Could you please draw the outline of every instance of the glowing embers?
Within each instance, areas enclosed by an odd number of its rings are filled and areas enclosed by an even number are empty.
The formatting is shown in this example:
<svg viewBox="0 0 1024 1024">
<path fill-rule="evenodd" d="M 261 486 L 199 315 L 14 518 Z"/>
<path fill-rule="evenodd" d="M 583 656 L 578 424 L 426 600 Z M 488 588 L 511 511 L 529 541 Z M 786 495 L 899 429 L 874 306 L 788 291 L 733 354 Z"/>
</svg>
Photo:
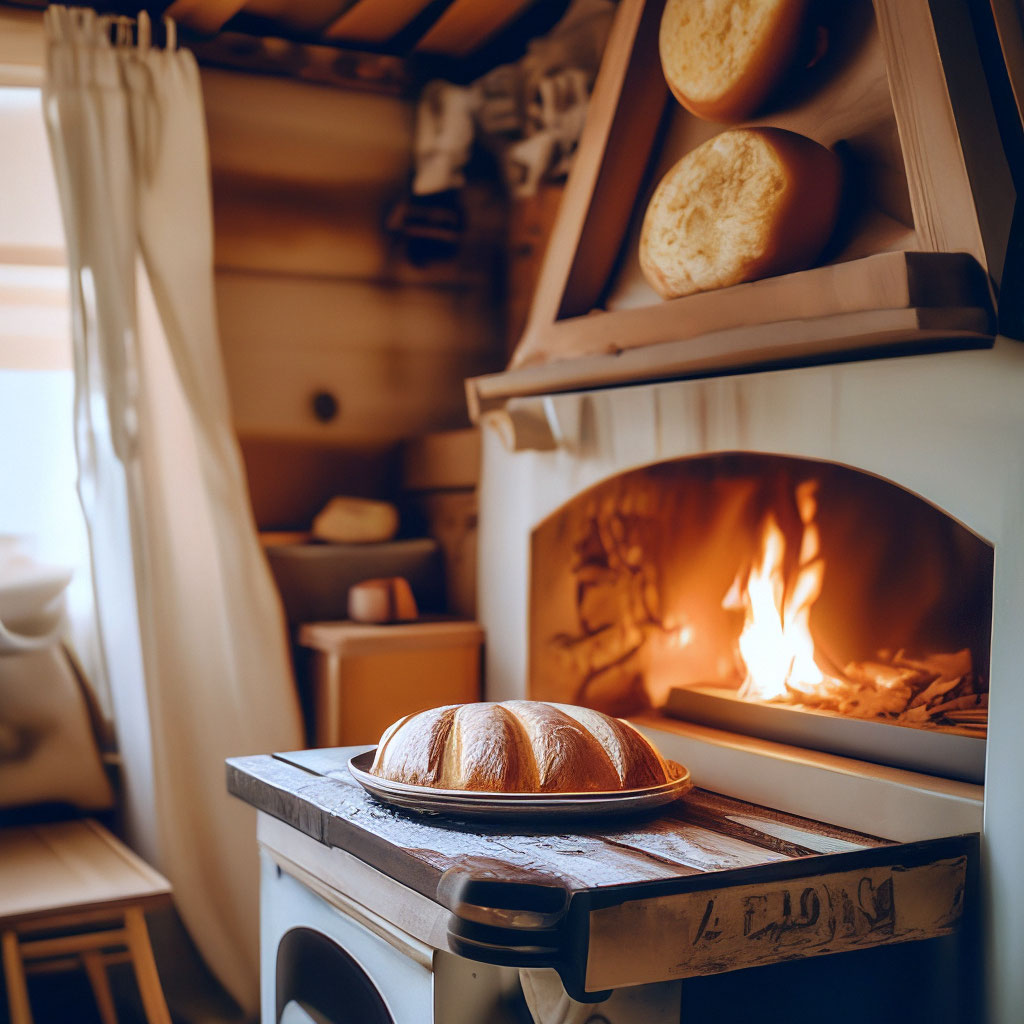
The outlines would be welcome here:
<svg viewBox="0 0 1024 1024">
<path fill-rule="evenodd" d="M 817 480 L 806 480 L 796 488 L 795 502 L 802 528 L 798 557 L 794 564 L 786 561 L 786 538 L 771 510 L 765 514 L 759 550 L 752 565 L 738 573 L 721 607 L 744 612 L 744 624 L 736 642 L 738 667 L 744 675 L 737 696 L 745 700 L 778 702 L 836 712 L 856 718 L 878 718 L 904 725 L 956 728 L 985 735 L 988 697 L 981 679 L 974 671 L 970 649 L 912 657 L 905 652 L 880 651 L 876 658 L 837 666 L 816 643 L 811 628 L 811 611 L 822 592 L 826 571 L 817 521 Z"/>
</svg>

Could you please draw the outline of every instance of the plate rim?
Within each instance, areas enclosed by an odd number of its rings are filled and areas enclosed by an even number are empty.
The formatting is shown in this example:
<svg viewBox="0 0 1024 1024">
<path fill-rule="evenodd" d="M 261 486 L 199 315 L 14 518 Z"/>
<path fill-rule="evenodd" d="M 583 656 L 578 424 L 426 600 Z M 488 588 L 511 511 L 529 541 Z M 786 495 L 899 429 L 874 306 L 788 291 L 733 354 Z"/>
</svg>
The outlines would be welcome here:
<svg viewBox="0 0 1024 1024">
<path fill-rule="evenodd" d="M 453 801 L 470 805 L 533 806 L 554 807 L 563 804 L 577 805 L 590 803 L 617 802 L 630 803 L 672 795 L 678 797 L 693 788 L 691 773 L 687 767 L 665 758 L 667 763 L 676 766 L 681 774 L 673 779 L 655 786 L 624 790 L 573 792 L 531 793 L 527 792 L 507 793 L 488 791 L 452 790 L 393 781 L 373 775 L 356 761 L 371 764 L 377 750 L 376 745 L 349 758 L 347 765 L 349 772 L 356 781 L 371 793 L 377 790 L 405 798 L 417 799 L 429 803 L 447 803 Z"/>
</svg>

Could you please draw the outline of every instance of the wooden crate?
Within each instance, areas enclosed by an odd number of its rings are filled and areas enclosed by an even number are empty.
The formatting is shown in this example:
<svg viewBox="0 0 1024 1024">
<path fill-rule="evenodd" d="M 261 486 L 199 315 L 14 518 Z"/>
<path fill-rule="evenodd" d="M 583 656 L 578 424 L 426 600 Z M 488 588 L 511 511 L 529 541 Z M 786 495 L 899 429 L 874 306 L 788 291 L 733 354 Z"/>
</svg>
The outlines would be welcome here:
<svg viewBox="0 0 1024 1024">
<path fill-rule="evenodd" d="M 381 625 L 344 621 L 308 623 L 299 629 L 298 643 L 312 652 L 310 679 L 312 712 L 311 732 L 315 746 L 376 742 L 388 727 L 403 716 L 447 704 L 474 702 L 480 699 L 480 665 L 483 631 L 476 623 L 461 621 L 421 621 Z"/>
<path fill-rule="evenodd" d="M 994 293 L 1002 275 L 1016 195 L 967 6 L 919 0 L 860 0 L 828 6 L 830 50 L 776 106 L 746 124 L 789 127 L 841 152 L 847 171 L 845 215 L 819 267 L 663 302 L 643 281 L 636 256 L 639 228 L 650 194 L 664 172 L 681 156 L 726 127 L 696 119 L 669 97 L 660 66 L 657 39 L 664 0 L 622 0 L 591 101 L 590 113 L 544 262 L 528 325 L 507 372 L 469 381 L 470 412 L 476 415 L 512 396 L 793 361 L 811 361 L 891 351 L 990 346 L 996 329 Z"/>
</svg>

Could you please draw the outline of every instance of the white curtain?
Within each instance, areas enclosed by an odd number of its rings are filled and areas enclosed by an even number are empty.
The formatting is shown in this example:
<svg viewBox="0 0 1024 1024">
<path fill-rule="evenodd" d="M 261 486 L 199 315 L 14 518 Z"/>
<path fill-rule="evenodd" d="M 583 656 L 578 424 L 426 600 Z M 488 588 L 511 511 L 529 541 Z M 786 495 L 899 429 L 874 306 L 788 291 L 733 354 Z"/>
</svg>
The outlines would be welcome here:
<svg viewBox="0 0 1024 1024">
<path fill-rule="evenodd" d="M 232 995 L 249 1011 L 257 1005 L 257 864 L 252 814 L 224 792 L 224 757 L 300 747 L 302 735 L 281 608 L 257 539 L 241 460 L 231 425 L 215 317 L 208 157 L 198 67 L 189 51 L 176 50 L 170 21 L 164 46 L 152 45 L 146 15 L 135 26 L 82 9 L 51 7 L 46 14 L 47 61 L 44 103 L 65 225 L 71 274 L 79 492 L 89 528 L 98 611 L 123 763 L 130 838 L 173 882 L 179 911 L 204 957 Z"/>
</svg>

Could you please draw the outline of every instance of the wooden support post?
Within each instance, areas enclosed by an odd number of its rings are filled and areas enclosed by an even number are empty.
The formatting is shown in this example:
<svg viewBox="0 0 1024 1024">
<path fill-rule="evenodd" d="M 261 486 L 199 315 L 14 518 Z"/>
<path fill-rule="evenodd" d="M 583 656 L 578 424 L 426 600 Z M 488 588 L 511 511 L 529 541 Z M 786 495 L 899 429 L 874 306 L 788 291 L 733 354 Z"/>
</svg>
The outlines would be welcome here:
<svg viewBox="0 0 1024 1024">
<path fill-rule="evenodd" d="M 103 1024 L 118 1024 L 116 1010 L 114 1004 L 104 961 L 102 954 L 96 951 L 89 951 L 82 954 L 82 960 L 96 1003 Z"/>
<path fill-rule="evenodd" d="M 125 912 L 125 920 L 129 948 L 147 1019 L 150 1024 L 172 1024 L 166 1004 L 151 947 L 143 911 L 137 907 L 132 907 Z"/>
<path fill-rule="evenodd" d="M 26 981 L 16 933 L 11 930 L 3 931 L 2 940 L 3 961 L 11 1024 L 33 1024 L 29 1001 Z"/>
<path fill-rule="evenodd" d="M 103 954 L 90 949 L 89 952 L 82 953 L 82 963 L 85 967 L 85 972 L 89 979 L 89 984 L 92 988 L 92 993 L 96 1000 L 96 1008 L 99 1012 L 99 1019 L 105 1024 L 118 1024 L 118 1012 L 114 1008 L 114 997 L 111 993 L 111 985 L 110 980 L 106 975 L 106 969 L 103 963 Z"/>
</svg>

